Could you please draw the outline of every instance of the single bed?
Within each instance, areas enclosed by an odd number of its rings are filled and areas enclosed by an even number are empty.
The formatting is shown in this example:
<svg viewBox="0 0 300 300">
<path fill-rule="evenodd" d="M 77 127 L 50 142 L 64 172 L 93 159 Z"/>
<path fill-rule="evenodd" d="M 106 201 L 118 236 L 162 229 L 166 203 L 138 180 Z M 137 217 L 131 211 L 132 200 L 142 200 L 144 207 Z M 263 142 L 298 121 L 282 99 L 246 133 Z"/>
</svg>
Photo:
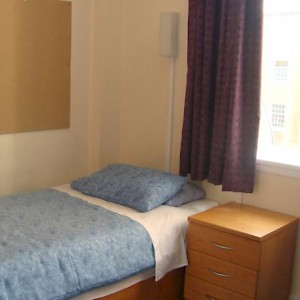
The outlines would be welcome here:
<svg viewBox="0 0 300 300">
<path fill-rule="evenodd" d="M 159 205 L 147 212 L 141 212 L 129 207 L 87 195 L 75 190 L 68 185 L 64 185 L 56 188 L 43 191 L 43 201 L 39 193 L 28 193 L 16 196 L 1 198 L 0 235 L 0 299 L 75 299 L 79 300 L 96 299 L 114 300 L 119 299 L 178 299 L 182 296 L 183 276 L 183 268 L 187 263 L 185 247 L 185 240 L 187 228 L 187 216 L 202 211 L 217 205 L 214 201 L 203 200 L 195 201 L 176 207 L 164 205 Z M 103 246 L 99 241 L 98 228 L 103 225 L 98 219 L 100 213 L 112 215 L 117 218 L 110 227 L 117 228 L 117 237 L 106 234 L 104 245 L 116 245 L 121 244 L 125 247 L 119 252 L 114 253 L 114 246 L 108 246 L 105 251 L 112 261 L 117 263 L 106 269 L 106 259 L 103 253 L 99 253 Z M 102 280 L 95 280 L 104 267 L 104 273 L 108 273 L 120 266 L 121 270 L 129 268 L 129 272 L 124 272 Z M 73 219 L 71 232 L 66 233 L 61 229 L 68 218 Z M 21 229 L 29 224 L 38 230 L 27 237 Z M 35 246 L 42 252 L 49 247 L 51 255 L 46 260 L 36 253 Z M 11 201 L 15 201 L 17 205 L 12 218 L 9 214 Z M 34 206 L 37 211 L 33 217 L 25 218 L 26 214 L 32 211 L 30 206 Z M 7 245 L 13 241 L 22 239 L 26 242 L 8 247 Z M 10 225 L 14 226 L 16 219 L 20 230 L 11 230 Z M 51 225 L 42 224 L 47 218 L 55 221 Z M 131 237 L 124 241 L 119 238 L 123 235 Z M 79 211 L 69 205 L 74 203 L 78 206 Z M 127 222 L 134 228 L 127 231 Z M 140 238 L 144 235 L 145 230 L 145 241 L 140 242 Z M 77 283 L 70 283 L 72 276 Z M 66 236 L 71 239 L 68 243 L 65 239 Z M 53 200 L 57 195 L 60 200 Z M 53 215 L 48 211 L 53 208 Z M 74 240 L 80 244 L 73 245 Z M 7 249 L 17 250 L 13 256 L 13 251 Z M 84 231 L 88 229 L 88 237 Z M 18 264 L 14 263 L 17 256 Z M 38 202 L 32 202 L 35 197 Z M 61 285 L 57 293 L 56 288 Z M 84 241 L 80 240 L 83 235 Z M 136 263 L 142 261 L 141 265 Z M 11 232 L 9 237 L 7 232 Z M 87 266 L 86 270 L 82 271 Z"/>
<path fill-rule="evenodd" d="M 161 299 L 170 299 L 175 300 L 182 292 L 184 266 L 187 266 L 186 245 L 186 235 L 188 224 L 187 217 L 198 212 L 204 211 L 217 205 L 216 201 L 203 199 L 190 202 L 179 207 L 174 207 L 162 205 L 151 211 L 146 213 L 141 213 L 127 207 L 85 195 L 79 193 L 71 189 L 68 184 L 57 189 L 69 193 L 93 204 L 102 206 L 115 212 L 128 216 L 142 224 L 149 232 L 156 249 L 156 253 L 160 253 L 156 257 L 156 270 L 153 268 L 114 284 L 92 290 L 74 298 L 77 300 L 87 300 L 100 298 L 109 300 L 118 299 L 160 299 L 158 295 L 152 296 L 156 293 L 161 293 Z"/>
</svg>

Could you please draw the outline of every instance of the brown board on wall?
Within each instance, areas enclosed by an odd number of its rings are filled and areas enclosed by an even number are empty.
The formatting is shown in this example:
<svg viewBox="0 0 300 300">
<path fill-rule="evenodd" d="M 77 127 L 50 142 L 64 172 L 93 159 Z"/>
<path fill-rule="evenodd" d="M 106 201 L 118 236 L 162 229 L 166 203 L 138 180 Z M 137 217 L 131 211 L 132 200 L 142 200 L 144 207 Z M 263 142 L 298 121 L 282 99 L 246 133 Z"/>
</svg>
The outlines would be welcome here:
<svg viewBox="0 0 300 300">
<path fill-rule="evenodd" d="M 0 0 L 0 134 L 66 128 L 70 127 L 70 70 L 71 48 L 71 3 L 57 0 Z"/>
</svg>

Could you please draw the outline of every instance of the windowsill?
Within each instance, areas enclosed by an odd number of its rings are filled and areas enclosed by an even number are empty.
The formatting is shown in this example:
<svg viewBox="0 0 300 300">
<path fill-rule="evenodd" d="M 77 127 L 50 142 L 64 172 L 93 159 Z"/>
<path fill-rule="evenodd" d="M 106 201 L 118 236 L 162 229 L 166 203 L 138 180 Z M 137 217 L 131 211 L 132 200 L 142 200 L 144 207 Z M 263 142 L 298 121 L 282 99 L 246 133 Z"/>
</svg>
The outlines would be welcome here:
<svg viewBox="0 0 300 300">
<path fill-rule="evenodd" d="M 256 166 L 256 170 L 263 172 L 276 174 L 284 176 L 292 177 L 300 179 L 300 166 L 296 166 L 278 163 L 268 161 L 258 160 L 257 159 Z"/>
</svg>

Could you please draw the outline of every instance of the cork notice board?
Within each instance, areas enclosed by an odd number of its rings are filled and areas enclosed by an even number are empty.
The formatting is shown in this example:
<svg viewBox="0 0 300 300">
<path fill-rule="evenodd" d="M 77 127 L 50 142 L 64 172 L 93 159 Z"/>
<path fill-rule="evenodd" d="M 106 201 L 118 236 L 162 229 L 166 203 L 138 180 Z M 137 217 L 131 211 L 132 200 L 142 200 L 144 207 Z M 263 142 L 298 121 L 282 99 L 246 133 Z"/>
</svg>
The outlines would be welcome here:
<svg viewBox="0 0 300 300">
<path fill-rule="evenodd" d="M 71 3 L 57 0 L 0 0 L 0 134 L 66 128 L 70 127 L 70 68 L 71 46 Z"/>
</svg>

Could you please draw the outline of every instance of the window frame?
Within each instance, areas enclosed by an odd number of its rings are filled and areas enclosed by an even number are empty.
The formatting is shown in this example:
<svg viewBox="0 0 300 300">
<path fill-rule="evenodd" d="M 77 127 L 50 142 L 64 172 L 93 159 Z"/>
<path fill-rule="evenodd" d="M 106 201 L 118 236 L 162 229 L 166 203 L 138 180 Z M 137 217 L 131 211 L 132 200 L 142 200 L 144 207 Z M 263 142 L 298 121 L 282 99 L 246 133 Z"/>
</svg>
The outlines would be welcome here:
<svg viewBox="0 0 300 300">
<path fill-rule="evenodd" d="M 256 164 L 256 171 L 260 172 L 276 174 L 276 175 L 280 175 L 288 177 L 299 178 L 300 180 L 300 166 L 297 166 L 280 163 L 275 162 L 271 161 L 267 161 L 259 159 L 257 159 Z"/>
</svg>

